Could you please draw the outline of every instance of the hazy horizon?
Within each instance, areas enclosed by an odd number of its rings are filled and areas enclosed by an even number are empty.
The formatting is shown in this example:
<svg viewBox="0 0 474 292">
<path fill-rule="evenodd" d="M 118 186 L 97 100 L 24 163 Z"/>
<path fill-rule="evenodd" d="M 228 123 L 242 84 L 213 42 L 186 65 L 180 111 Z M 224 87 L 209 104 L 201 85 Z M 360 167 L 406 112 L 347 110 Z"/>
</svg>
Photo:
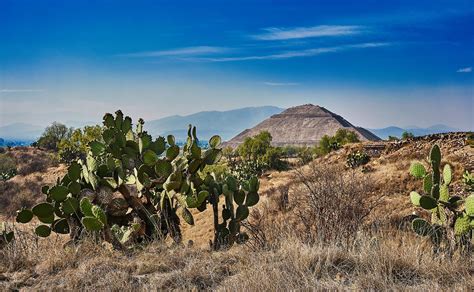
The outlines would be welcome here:
<svg viewBox="0 0 474 292">
<path fill-rule="evenodd" d="M 186 1 L 167 3 L 160 1 L 111 1 L 86 2 L 3 0 L 0 7 L 0 126 L 19 122 L 44 126 L 54 121 L 99 122 L 103 114 L 119 108 L 136 120 L 141 116 L 146 120 L 213 110 L 219 111 L 258 106 L 277 106 L 283 108 L 309 103 L 320 105 L 342 116 L 355 125 L 371 128 L 413 125 L 424 127 L 441 124 L 464 130 L 474 130 L 474 81 L 472 69 L 474 65 L 474 10 L 471 1 L 399 1 L 395 3 L 382 3 L 371 1 L 316 1 L 309 3 L 305 1 L 244 1 L 236 2 L 214 1 Z"/>
</svg>

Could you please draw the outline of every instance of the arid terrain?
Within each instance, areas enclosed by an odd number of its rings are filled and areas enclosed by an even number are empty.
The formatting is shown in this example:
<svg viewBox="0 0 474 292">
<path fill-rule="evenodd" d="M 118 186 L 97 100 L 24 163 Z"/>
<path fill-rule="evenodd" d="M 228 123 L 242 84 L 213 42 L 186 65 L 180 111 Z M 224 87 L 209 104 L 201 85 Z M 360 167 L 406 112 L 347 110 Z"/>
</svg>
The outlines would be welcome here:
<svg viewBox="0 0 474 292">
<path fill-rule="evenodd" d="M 49 154 L 33 148 L 17 148 L 7 152 L 24 168 L 41 158 L 42 165 L 24 172 L 5 182 L 0 182 L 0 213 L 3 220 L 12 224 L 17 231 L 15 243 L 0 251 L 0 286 L 2 290 L 96 289 L 100 290 L 141 289 L 202 289 L 255 291 L 301 289 L 338 289 L 453 290 L 468 291 L 474 287 L 474 256 L 455 254 L 452 258 L 442 255 L 433 256 L 428 240 L 417 236 L 410 230 L 408 218 L 419 211 L 410 204 L 408 193 L 421 187 L 420 182 L 409 176 L 408 169 L 412 160 L 424 160 L 431 146 L 436 143 L 441 146 L 443 157 L 442 164 L 448 163 L 455 169 L 451 192 L 461 195 L 466 195 L 461 180 L 463 171 L 474 171 L 474 148 L 466 144 L 466 133 L 452 133 L 421 137 L 406 141 L 388 142 L 367 142 L 350 144 L 304 166 L 280 172 L 272 171 L 262 175 L 260 190 L 262 195 L 256 208 L 252 211 L 247 223 L 250 239 L 246 244 L 217 252 L 208 250 L 213 231 L 212 211 L 194 212 L 196 224 L 192 227 L 183 223 L 183 244 L 179 245 L 166 241 L 141 246 L 126 253 L 115 250 L 107 243 L 96 243 L 86 237 L 81 244 L 64 246 L 69 237 L 56 235 L 43 240 L 32 235 L 33 223 L 23 226 L 13 223 L 15 211 L 22 206 L 30 207 L 43 197 L 40 191 L 41 185 L 54 183 L 59 176 L 67 171 L 65 166 L 46 158 Z M 371 154 L 370 163 L 352 170 L 346 166 L 346 155 L 355 149 L 364 149 Z M 318 212 L 310 199 L 315 195 L 325 196 L 327 200 Z"/>
</svg>

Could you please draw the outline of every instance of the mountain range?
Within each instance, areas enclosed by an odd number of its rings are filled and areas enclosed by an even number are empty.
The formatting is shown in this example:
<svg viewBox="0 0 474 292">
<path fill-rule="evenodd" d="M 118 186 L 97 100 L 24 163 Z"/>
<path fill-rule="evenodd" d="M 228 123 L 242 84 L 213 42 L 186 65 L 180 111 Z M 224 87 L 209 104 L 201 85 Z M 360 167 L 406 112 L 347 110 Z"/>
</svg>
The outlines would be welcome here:
<svg viewBox="0 0 474 292">
<path fill-rule="evenodd" d="M 404 128 L 393 126 L 377 129 L 367 129 L 382 139 L 388 139 L 389 136 L 393 136 L 399 138 L 402 136 L 403 132 L 409 132 L 416 136 L 422 136 L 431 134 L 435 134 L 449 132 L 458 132 L 462 130 L 454 128 L 441 124 L 438 124 L 427 128 L 422 128 L 414 126 L 410 126 Z"/>
<path fill-rule="evenodd" d="M 229 140 L 244 130 L 251 128 L 273 115 L 283 112 L 283 108 L 272 106 L 263 106 L 261 107 L 249 107 L 225 111 L 205 111 L 183 116 L 177 115 L 146 121 L 145 126 L 148 132 L 154 136 L 172 134 L 176 136 L 177 140 L 185 140 L 187 133 L 188 124 L 197 125 L 198 137 L 203 140 L 207 140 L 213 135 L 218 134 L 225 140 Z M 0 127 L 0 137 L 6 140 L 25 141 L 36 140 L 44 130 L 44 126 L 22 123 L 14 123 Z M 438 133 L 458 131 L 460 130 L 444 125 L 435 125 L 428 128 L 408 127 L 397 127 L 393 126 L 379 129 L 366 129 L 383 139 L 387 139 L 389 135 L 400 137 L 404 131 L 412 132 L 416 136 Z M 83 122 L 72 122 L 65 125 L 76 127 L 88 124 Z"/>
</svg>

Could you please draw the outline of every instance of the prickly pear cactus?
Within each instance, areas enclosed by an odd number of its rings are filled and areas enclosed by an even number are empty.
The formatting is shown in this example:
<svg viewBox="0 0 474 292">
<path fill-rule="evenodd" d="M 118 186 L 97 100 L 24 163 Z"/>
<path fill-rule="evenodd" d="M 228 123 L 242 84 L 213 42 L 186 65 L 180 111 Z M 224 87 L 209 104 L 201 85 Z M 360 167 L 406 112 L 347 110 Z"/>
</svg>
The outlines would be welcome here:
<svg viewBox="0 0 474 292">
<path fill-rule="evenodd" d="M 452 169 L 449 164 L 445 164 L 441 171 L 441 152 L 438 145 L 434 145 L 431 149 L 428 159 L 430 166 L 428 171 L 421 162 L 416 161 L 411 164 L 409 171 L 412 176 L 423 181 L 423 189 L 420 193 L 413 191 L 410 194 L 410 200 L 414 206 L 419 207 L 431 213 L 431 223 L 421 218 L 416 218 L 412 223 L 413 230 L 420 236 L 429 236 L 435 246 L 435 250 L 438 250 L 443 240 L 447 243 L 448 248 L 452 251 L 459 245 L 470 245 L 474 227 L 474 193 L 465 198 L 458 196 L 451 196 L 449 192 L 449 186 L 452 181 Z"/>
<path fill-rule="evenodd" d="M 241 233 L 239 223 L 248 216 L 248 208 L 258 203 L 258 178 L 253 178 L 248 182 L 238 182 L 232 178 L 215 179 L 211 174 L 202 174 L 205 166 L 217 163 L 221 156 L 221 137 L 213 136 L 209 141 L 209 149 L 200 148 L 195 127 L 189 126 L 187 141 L 181 149 L 177 144 L 173 135 L 154 139 L 143 129 L 144 121 L 140 119 L 134 130 L 131 118 L 118 111 L 114 114 L 104 114 L 102 139 L 89 143 L 90 151 L 85 159 L 72 162 L 68 168 L 67 174 L 53 186 L 45 186 L 41 189 L 46 199 L 32 208 L 18 210 L 16 219 L 17 223 L 27 223 L 36 217 L 40 223 L 34 231 L 39 237 L 48 237 L 51 233 L 68 234 L 76 241 L 84 233 L 102 234 L 103 238 L 117 246 L 122 246 L 137 236 L 145 238 L 163 238 L 170 235 L 175 241 L 181 241 L 180 218 L 188 224 L 195 224 L 192 209 L 203 211 L 207 205 L 217 206 L 221 197 L 226 197 L 225 219 L 221 223 L 215 224 L 216 241 L 231 243 L 243 240 L 246 236 Z M 234 200 L 238 206 L 234 212 Z"/>
</svg>

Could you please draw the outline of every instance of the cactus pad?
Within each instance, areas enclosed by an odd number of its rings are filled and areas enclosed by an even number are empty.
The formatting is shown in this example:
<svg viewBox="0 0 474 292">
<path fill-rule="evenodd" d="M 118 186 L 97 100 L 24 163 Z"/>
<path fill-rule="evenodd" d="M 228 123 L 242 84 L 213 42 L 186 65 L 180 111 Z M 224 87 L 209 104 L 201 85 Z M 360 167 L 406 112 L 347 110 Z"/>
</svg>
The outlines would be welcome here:
<svg viewBox="0 0 474 292">
<path fill-rule="evenodd" d="M 444 202 L 448 202 L 449 198 L 450 198 L 449 194 L 449 190 L 447 185 L 441 185 L 441 186 L 439 190 L 440 194 L 439 196 L 439 200 Z"/>
<path fill-rule="evenodd" d="M 71 181 L 75 181 L 79 179 L 81 174 L 81 166 L 76 162 L 72 162 L 68 169 L 68 174 L 69 178 Z"/>
<path fill-rule="evenodd" d="M 474 217 L 474 194 L 470 194 L 465 200 L 465 209 L 468 216 L 473 217 Z"/>
<path fill-rule="evenodd" d="M 239 205 L 236 212 L 236 219 L 240 221 L 244 220 L 248 217 L 249 213 L 249 211 L 248 207 L 244 205 Z"/>
<path fill-rule="evenodd" d="M 247 195 L 246 199 L 246 203 L 245 204 L 249 207 L 253 206 L 257 204 L 259 200 L 259 197 L 258 193 L 254 192 L 249 192 Z"/>
<path fill-rule="evenodd" d="M 190 211 L 186 208 L 182 208 L 181 215 L 187 224 L 188 223 L 190 225 L 194 225 L 194 220 L 193 216 Z"/>
<path fill-rule="evenodd" d="M 419 162 L 412 162 L 411 166 L 410 167 L 410 174 L 416 178 L 423 178 L 426 174 L 426 170 L 424 166 Z"/>
<path fill-rule="evenodd" d="M 60 202 L 65 200 L 69 192 L 69 190 L 67 187 L 59 185 L 55 186 L 54 186 L 49 190 L 49 194 L 54 201 Z"/>
<path fill-rule="evenodd" d="M 420 201 L 421 195 L 416 192 L 412 191 L 410 194 L 410 199 L 413 205 L 418 206 L 420 206 Z"/>
<path fill-rule="evenodd" d="M 52 204 L 48 203 L 42 203 L 35 205 L 32 209 L 32 213 L 38 217 L 40 217 L 44 218 L 50 216 L 54 213 L 54 207 Z"/>
<path fill-rule="evenodd" d="M 81 211 L 85 216 L 94 217 L 94 215 L 92 211 L 92 208 L 93 206 L 89 199 L 90 198 L 85 197 L 81 199 L 80 204 L 80 209 Z"/>
<path fill-rule="evenodd" d="M 451 183 L 452 179 L 452 170 L 450 165 L 448 164 L 446 164 L 443 169 L 443 176 L 444 184 L 449 185 Z"/>
<path fill-rule="evenodd" d="M 424 209 L 429 210 L 433 209 L 437 207 L 437 202 L 434 198 L 430 196 L 424 195 L 423 197 L 422 195 L 419 201 L 420 201 L 420 206 Z"/>
<path fill-rule="evenodd" d="M 412 227 L 415 232 L 419 235 L 421 236 L 425 236 L 429 235 L 432 231 L 432 227 L 430 223 L 429 224 L 426 220 L 419 218 L 417 218 L 412 221 Z"/>
<path fill-rule="evenodd" d="M 217 135 L 213 136 L 212 136 L 209 141 L 209 145 L 210 147 L 215 149 L 216 148 L 221 144 L 221 137 Z"/>
<path fill-rule="evenodd" d="M 470 229 L 470 218 L 466 215 L 461 215 L 457 217 L 454 226 L 454 230 L 456 235 L 459 236 L 467 233 Z"/>
<path fill-rule="evenodd" d="M 423 189 L 425 193 L 429 194 L 431 191 L 433 185 L 432 180 L 432 176 L 428 175 L 424 177 L 423 184 Z"/>
<path fill-rule="evenodd" d="M 434 167 L 438 168 L 441 162 L 441 154 L 440 147 L 436 144 L 431 148 L 430 155 L 430 159 Z"/>
<path fill-rule="evenodd" d="M 69 231 L 69 226 L 67 220 L 63 218 L 55 221 L 54 222 L 52 225 L 52 231 L 59 234 L 68 234 L 70 230 Z"/>
<path fill-rule="evenodd" d="M 33 217 L 33 213 L 31 210 L 25 209 L 21 209 L 23 210 L 17 211 L 16 222 L 21 223 L 27 223 L 31 221 Z"/>
<path fill-rule="evenodd" d="M 83 217 L 81 220 L 82 223 L 85 228 L 90 231 L 97 231 L 101 230 L 104 226 L 102 222 L 98 219 L 96 217 L 92 217 L 88 216 L 87 217 Z"/>
<path fill-rule="evenodd" d="M 35 228 L 35 233 L 40 237 L 47 237 L 51 234 L 51 230 L 49 226 L 45 225 L 39 225 L 39 226 Z"/>
</svg>

